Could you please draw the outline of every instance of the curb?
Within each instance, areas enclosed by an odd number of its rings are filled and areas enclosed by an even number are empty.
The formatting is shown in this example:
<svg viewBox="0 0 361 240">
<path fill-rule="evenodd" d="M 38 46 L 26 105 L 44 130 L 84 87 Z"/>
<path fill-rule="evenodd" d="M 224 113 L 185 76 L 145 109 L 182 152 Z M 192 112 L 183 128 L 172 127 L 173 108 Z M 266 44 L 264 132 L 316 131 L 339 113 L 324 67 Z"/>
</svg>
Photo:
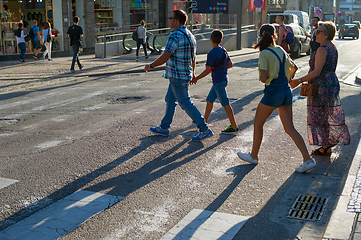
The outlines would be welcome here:
<svg viewBox="0 0 361 240">
<path fill-rule="evenodd" d="M 348 206 L 357 176 L 359 171 L 361 160 L 361 139 L 359 139 L 359 143 L 354 157 L 342 192 L 339 198 L 336 206 L 334 210 L 332 211 L 331 216 L 326 228 L 324 235 L 322 239 L 325 240 L 335 239 L 342 240 L 347 240 L 352 239 L 356 226 L 359 213 L 351 212 L 348 211 Z"/>
</svg>

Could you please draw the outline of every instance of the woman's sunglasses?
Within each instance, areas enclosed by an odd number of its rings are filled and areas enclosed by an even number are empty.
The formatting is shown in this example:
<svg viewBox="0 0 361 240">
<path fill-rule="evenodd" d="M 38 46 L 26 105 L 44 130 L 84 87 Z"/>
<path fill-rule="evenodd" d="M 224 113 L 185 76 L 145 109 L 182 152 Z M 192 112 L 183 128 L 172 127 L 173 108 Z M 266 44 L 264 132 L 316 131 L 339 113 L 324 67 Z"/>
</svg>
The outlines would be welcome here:
<svg viewBox="0 0 361 240">
<path fill-rule="evenodd" d="M 321 32 L 325 32 L 323 31 L 322 31 L 318 29 L 314 31 L 316 32 L 314 33 L 319 34 Z"/>
</svg>

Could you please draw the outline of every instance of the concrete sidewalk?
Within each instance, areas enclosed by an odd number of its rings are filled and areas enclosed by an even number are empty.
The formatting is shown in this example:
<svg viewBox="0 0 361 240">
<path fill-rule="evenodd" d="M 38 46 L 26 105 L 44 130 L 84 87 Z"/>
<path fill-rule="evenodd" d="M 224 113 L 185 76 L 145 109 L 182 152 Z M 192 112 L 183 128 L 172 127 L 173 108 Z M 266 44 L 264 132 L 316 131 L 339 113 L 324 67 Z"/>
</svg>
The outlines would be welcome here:
<svg viewBox="0 0 361 240">
<path fill-rule="evenodd" d="M 76 65 L 75 67 L 76 73 L 71 73 L 70 68 L 72 57 L 63 57 L 53 58 L 53 61 L 43 60 L 26 59 L 26 62 L 22 63 L 18 60 L 0 61 L 0 68 L 1 70 L 0 79 L 24 79 L 44 77 L 46 78 L 51 77 L 58 77 L 63 74 L 75 76 L 93 76 L 115 74 L 119 74 L 125 72 L 143 72 L 145 65 L 150 63 L 161 55 L 152 55 L 146 60 L 143 54 L 140 54 L 139 62 L 134 61 L 136 60 L 135 53 L 125 54 L 118 56 L 114 56 L 106 58 L 95 58 L 94 54 L 86 54 L 80 53 L 79 59 L 84 68 L 80 71 Z M 255 53 L 259 51 L 258 50 L 247 48 L 241 50 L 228 52 L 231 57 Z M 206 54 L 196 55 L 196 64 L 206 63 Z M 153 71 L 158 70 L 164 70 L 164 65 L 154 69 Z M 26 73 L 24 73 L 24 66 L 26 69 Z"/>
</svg>

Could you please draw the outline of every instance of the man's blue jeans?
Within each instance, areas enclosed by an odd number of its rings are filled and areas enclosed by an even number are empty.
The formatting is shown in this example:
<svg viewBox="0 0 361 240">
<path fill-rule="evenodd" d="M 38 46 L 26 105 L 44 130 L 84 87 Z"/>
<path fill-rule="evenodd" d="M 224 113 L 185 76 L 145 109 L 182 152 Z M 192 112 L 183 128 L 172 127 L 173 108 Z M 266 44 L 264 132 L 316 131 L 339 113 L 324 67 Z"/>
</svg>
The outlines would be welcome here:
<svg viewBox="0 0 361 240">
<path fill-rule="evenodd" d="M 178 102 L 181 107 L 197 125 L 201 132 L 204 132 L 208 130 L 208 126 L 205 122 L 205 120 L 202 115 L 195 106 L 191 100 L 189 94 L 188 90 L 189 80 L 182 80 L 172 78 L 174 79 L 169 79 L 169 85 L 167 93 L 165 98 L 166 104 L 166 110 L 165 115 L 161 123 L 161 128 L 166 129 L 170 128 L 175 111 L 176 106 Z"/>
</svg>

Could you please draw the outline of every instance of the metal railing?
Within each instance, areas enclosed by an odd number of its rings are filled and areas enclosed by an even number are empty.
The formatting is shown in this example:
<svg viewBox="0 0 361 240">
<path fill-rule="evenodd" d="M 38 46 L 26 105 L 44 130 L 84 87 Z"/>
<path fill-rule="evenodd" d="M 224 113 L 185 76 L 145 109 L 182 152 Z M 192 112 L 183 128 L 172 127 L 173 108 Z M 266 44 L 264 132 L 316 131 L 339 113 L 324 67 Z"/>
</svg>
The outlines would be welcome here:
<svg viewBox="0 0 361 240">
<path fill-rule="evenodd" d="M 169 35 L 172 29 L 169 28 L 162 28 L 160 29 L 146 30 L 146 44 L 147 48 L 152 52 L 161 53 L 166 44 Z M 100 43 L 103 42 L 104 44 L 104 59 L 106 56 L 106 43 L 112 41 L 122 40 L 122 44 L 125 51 L 125 53 L 130 53 L 137 47 L 137 43 L 131 38 L 133 33 L 134 32 L 120 33 L 114 32 L 110 34 L 105 31 L 104 35 L 98 35 L 96 38 L 96 42 Z M 204 39 L 209 39 L 210 35 L 213 30 L 210 25 L 201 24 L 193 25 L 192 26 L 198 29 L 192 29 L 193 33 L 197 40 Z M 224 35 L 237 33 L 237 29 L 236 25 L 224 24 L 219 24 L 216 26 L 222 26 L 227 28 L 222 29 Z M 242 31 L 251 29 L 255 29 L 255 25 L 248 25 L 240 27 Z M 202 28 L 197 28 L 200 26 Z"/>
</svg>

